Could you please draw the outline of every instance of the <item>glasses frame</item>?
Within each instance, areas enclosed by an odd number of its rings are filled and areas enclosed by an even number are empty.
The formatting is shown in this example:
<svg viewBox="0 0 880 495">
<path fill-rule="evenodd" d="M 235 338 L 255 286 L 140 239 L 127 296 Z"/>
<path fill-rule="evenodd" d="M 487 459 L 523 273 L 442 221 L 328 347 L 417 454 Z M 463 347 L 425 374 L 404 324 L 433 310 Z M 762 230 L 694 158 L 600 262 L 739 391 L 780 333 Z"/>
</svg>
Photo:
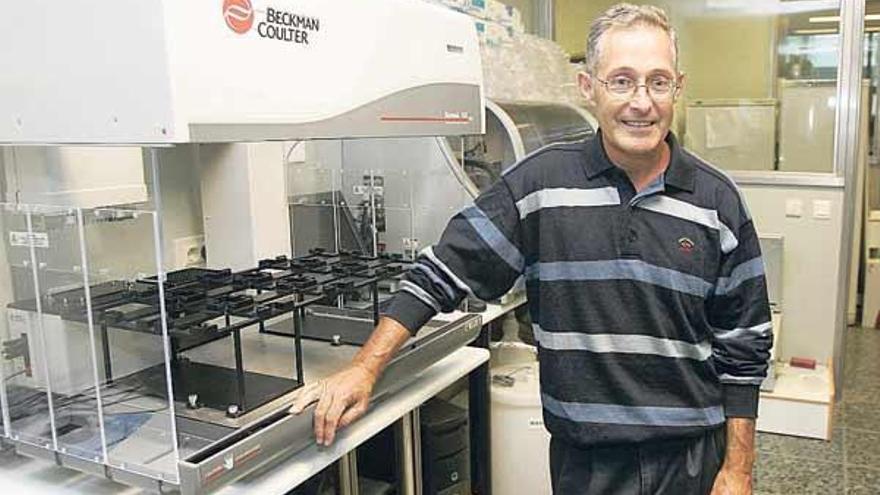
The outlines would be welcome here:
<svg viewBox="0 0 880 495">
<path fill-rule="evenodd" d="M 648 97 L 654 101 L 660 102 L 673 101 L 677 98 L 678 93 L 682 86 L 679 81 L 679 77 L 669 78 L 672 84 L 668 93 L 655 94 L 648 85 L 647 78 L 644 83 L 639 83 L 635 80 L 636 83 L 630 93 L 617 93 L 609 89 L 610 81 L 602 79 L 594 75 L 594 79 L 604 87 L 606 92 L 614 98 L 623 99 L 633 99 L 637 94 L 640 88 L 644 87 Z"/>
</svg>

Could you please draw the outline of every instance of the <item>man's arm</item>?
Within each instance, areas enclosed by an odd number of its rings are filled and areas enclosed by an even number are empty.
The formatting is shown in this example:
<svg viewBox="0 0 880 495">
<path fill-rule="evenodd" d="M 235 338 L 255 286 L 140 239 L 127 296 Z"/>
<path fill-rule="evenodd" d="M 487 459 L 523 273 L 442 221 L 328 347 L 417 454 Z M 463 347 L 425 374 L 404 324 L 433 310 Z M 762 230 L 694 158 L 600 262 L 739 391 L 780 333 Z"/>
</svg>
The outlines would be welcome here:
<svg viewBox="0 0 880 495">
<path fill-rule="evenodd" d="M 708 317 L 712 330 L 713 363 L 721 383 L 727 424 L 727 447 L 724 461 L 716 479 L 712 495 L 751 495 L 752 472 L 755 456 L 755 419 L 757 415 L 760 385 L 766 377 L 773 337 L 764 266 L 757 232 L 744 204 L 737 198 L 734 207 L 727 208 L 723 222 L 732 227 L 722 244 L 722 254 L 718 280 L 707 304 Z"/>
<path fill-rule="evenodd" d="M 727 444 L 724 462 L 713 487 L 712 495 L 747 495 L 752 493 L 752 475 L 755 458 L 755 420 L 748 418 L 729 418 L 727 422 Z"/>
<path fill-rule="evenodd" d="M 346 426 L 366 412 L 374 385 L 389 361 L 397 351 L 411 336 L 409 330 L 391 318 L 382 317 L 375 330 L 348 367 L 327 379 L 310 385 L 298 394 L 290 412 L 298 415 L 310 404 L 319 402 L 313 418 L 317 444 L 329 445 L 333 442 L 337 429 Z"/>
<path fill-rule="evenodd" d="M 455 215 L 450 221 L 437 245 L 424 251 L 400 284 L 401 289 L 390 303 L 373 334 L 348 367 L 326 379 L 303 388 L 298 394 L 291 412 L 299 415 L 307 405 L 318 402 L 315 412 L 315 432 L 318 443 L 328 445 L 333 441 L 337 428 L 346 426 L 366 412 L 373 387 L 387 364 L 403 343 L 438 312 L 451 312 L 468 293 L 489 301 L 501 296 L 511 288 L 524 269 L 524 259 L 521 253 L 520 216 L 509 188 L 502 178 L 476 199 L 474 205 Z"/>
</svg>

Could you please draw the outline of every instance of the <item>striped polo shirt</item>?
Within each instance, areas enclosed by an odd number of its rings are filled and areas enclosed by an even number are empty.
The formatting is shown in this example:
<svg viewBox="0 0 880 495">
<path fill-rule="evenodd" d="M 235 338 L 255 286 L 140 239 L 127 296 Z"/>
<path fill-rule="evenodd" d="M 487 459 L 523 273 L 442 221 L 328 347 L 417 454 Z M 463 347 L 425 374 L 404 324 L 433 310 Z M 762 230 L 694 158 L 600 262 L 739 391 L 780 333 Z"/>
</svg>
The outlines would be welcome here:
<svg viewBox="0 0 880 495">
<path fill-rule="evenodd" d="M 759 386 L 766 375 L 772 338 L 771 317 L 758 238 L 751 217 L 735 184 L 717 169 L 681 148 L 671 132 L 666 139 L 671 151 L 669 167 L 654 183 L 637 193 L 625 173 L 608 159 L 599 134 L 583 142 L 543 147 L 506 171 L 498 182 L 450 220 L 438 244 L 423 251 L 385 313 L 414 332 L 439 311 L 452 311 L 468 293 L 485 300 L 497 299 L 523 277 L 538 350 L 545 424 L 552 434 L 567 442 L 585 446 L 627 443 L 696 435 L 722 424 L 726 417 L 756 417 Z"/>
</svg>

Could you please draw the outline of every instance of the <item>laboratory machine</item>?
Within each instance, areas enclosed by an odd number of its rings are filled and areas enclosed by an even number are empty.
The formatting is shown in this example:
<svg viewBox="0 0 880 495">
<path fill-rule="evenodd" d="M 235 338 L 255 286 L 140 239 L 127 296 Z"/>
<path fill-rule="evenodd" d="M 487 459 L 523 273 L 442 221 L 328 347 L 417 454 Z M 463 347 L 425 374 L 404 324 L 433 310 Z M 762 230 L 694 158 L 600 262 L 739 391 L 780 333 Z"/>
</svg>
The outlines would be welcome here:
<svg viewBox="0 0 880 495">
<path fill-rule="evenodd" d="M 0 321 L 2 438 L 19 453 L 133 486 L 192 494 L 215 490 L 312 443 L 312 413 L 291 417 L 286 411 L 297 389 L 337 369 L 354 356 L 413 257 L 400 246 L 313 246 L 295 253 L 259 253 L 258 237 L 276 232 L 265 223 L 278 212 L 258 204 L 269 163 L 281 164 L 285 157 L 268 153 L 274 142 L 333 139 L 467 136 L 484 132 L 484 102 L 477 35 L 469 18 L 428 3 L 394 0 L 367 3 L 351 1 L 221 0 L 143 2 L 119 1 L 19 4 L 0 21 L 0 41 L 23 49 L 5 52 L 0 59 L 9 70 L 0 83 L 0 133 L 5 185 L 28 182 L 40 195 L 4 192 L 0 215 L 4 239 L 0 251 L 3 317 Z M 101 174 L 86 174 L 98 183 L 26 179 L 29 151 L 50 149 L 44 154 L 46 171 L 90 159 L 81 146 L 143 148 L 143 173 L 127 193 L 101 198 Z M 473 340 L 481 327 L 478 315 L 461 314 L 430 322 L 392 361 L 374 393 L 377 403 L 435 361 Z M 181 155 L 200 173 L 207 266 L 177 268 L 169 235 L 187 212 L 161 191 L 181 165 Z M 310 240 L 355 238 L 353 231 L 337 221 Z M 344 212 L 346 204 L 333 203 L 331 186 L 331 208 L 314 215 L 316 223 Z M 288 193 L 300 202 L 320 204 L 326 197 L 305 198 L 295 189 Z M 364 191 L 371 202 L 382 189 L 371 179 Z M 234 259 L 217 243 L 249 255 Z M 375 206 L 371 206 L 369 231 L 376 232 Z M 353 57 L 351 40 L 359 40 Z"/>
</svg>

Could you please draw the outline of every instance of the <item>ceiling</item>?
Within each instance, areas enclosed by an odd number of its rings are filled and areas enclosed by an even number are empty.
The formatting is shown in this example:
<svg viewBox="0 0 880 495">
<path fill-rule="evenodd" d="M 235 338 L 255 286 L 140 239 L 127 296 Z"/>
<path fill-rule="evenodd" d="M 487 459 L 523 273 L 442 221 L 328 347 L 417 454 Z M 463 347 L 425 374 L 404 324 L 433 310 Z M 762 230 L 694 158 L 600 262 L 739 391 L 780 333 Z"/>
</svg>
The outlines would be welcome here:
<svg viewBox="0 0 880 495">
<path fill-rule="evenodd" d="M 832 17 L 839 16 L 839 9 L 833 10 L 818 10 L 808 11 L 790 14 L 783 16 L 782 26 L 785 32 L 795 34 L 825 34 L 836 33 L 838 30 L 838 23 L 834 21 L 828 22 L 815 22 L 817 17 Z M 880 31 L 880 0 L 866 0 L 866 15 L 878 15 L 878 20 L 865 20 L 865 26 L 870 31 Z M 810 18 L 814 18 L 814 22 L 810 22 Z"/>
</svg>

